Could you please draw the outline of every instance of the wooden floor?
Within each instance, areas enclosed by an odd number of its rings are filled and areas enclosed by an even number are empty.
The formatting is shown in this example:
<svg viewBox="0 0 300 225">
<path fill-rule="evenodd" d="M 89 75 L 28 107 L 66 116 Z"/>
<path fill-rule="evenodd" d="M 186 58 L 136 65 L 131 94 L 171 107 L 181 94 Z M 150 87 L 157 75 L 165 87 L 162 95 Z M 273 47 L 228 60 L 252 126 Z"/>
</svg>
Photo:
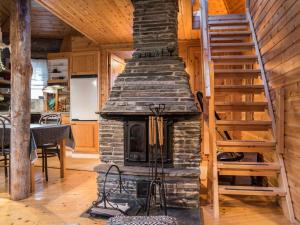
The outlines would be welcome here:
<svg viewBox="0 0 300 225">
<path fill-rule="evenodd" d="M 3 193 L 5 190 L 5 186 L 3 182 L 3 171 L 0 172 L 0 225 L 8 225 L 12 224 L 17 225 L 69 225 L 84 225 L 97 224 L 102 225 L 106 224 L 106 221 L 94 221 L 90 219 L 79 217 L 83 212 L 91 206 L 92 201 L 96 200 L 96 175 L 94 172 L 70 170 L 67 170 L 65 179 L 59 179 L 59 169 L 49 169 L 50 174 L 48 184 L 44 182 L 41 176 L 41 172 L 37 172 L 36 178 L 37 188 L 36 193 L 31 197 L 24 201 L 16 202 L 9 200 L 8 195 Z M 36 169 L 40 171 L 40 167 Z"/>
<path fill-rule="evenodd" d="M 35 194 L 26 200 L 18 202 L 14 202 L 10 200 L 8 195 L 3 192 L 7 192 L 7 187 L 3 181 L 4 177 L 3 171 L 0 167 L 0 225 L 8 225 L 12 224 L 17 225 L 66 225 L 73 225 L 77 224 L 84 225 L 96 224 L 103 225 L 107 222 L 79 217 L 91 204 L 96 198 L 97 189 L 96 186 L 96 173 L 88 171 L 67 170 L 65 179 L 59 179 L 59 169 L 49 169 L 50 174 L 48 183 L 44 182 L 40 167 L 36 169 L 36 183 L 37 189 Z M 218 221 L 213 219 L 211 209 L 207 206 L 202 206 L 202 212 L 204 219 L 204 225 L 289 225 L 288 221 L 284 218 L 280 209 L 275 202 L 265 201 L 263 198 L 258 201 L 252 197 L 222 197 L 221 202 L 221 217 Z M 82 167 L 81 163 L 78 168 Z"/>
<path fill-rule="evenodd" d="M 221 196 L 220 207 L 220 219 L 218 220 L 213 219 L 212 215 L 213 215 L 212 209 L 208 206 L 202 206 L 202 214 L 204 218 L 204 225 L 291 225 L 288 220 L 284 217 L 281 209 L 278 205 L 275 200 L 268 200 L 264 197 L 250 196 Z"/>
</svg>

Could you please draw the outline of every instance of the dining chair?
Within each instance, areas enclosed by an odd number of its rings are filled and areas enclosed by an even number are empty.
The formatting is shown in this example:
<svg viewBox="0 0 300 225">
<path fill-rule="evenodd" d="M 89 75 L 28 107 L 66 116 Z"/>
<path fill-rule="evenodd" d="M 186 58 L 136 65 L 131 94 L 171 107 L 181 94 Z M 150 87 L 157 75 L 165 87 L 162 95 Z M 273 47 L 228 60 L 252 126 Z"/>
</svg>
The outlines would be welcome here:
<svg viewBox="0 0 300 225">
<path fill-rule="evenodd" d="M 60 161 L 60 150 L 58 144 L 59 143 L 48 143 L 41 146 L 38 147 L 40 147 L 42 151 L 40 155 L 39 153 L 39 158 L 42 158 L 42 172 L 44 172 L 46 181 L 48 181 L 48 158 L 57 156 Z M 59 113 L 49 113 L 41 115 L 39 123 L 40 124 L 47 124 L 60 125 L 61 123 L 61 114 Z"/>
<path fill-rule="evenodd" d="M 61 124 L 61 114 L 59 113 L 45 113 L 47 114 L 42 114 L 40 120 L 39 119 L 39 124 L 54 124 L 58 125 Z"/>
<path fill-rule="evenodd" d="M 5 168 L 4 169 L 5 178 L 8 178 L 8 175 L 10 175 L 10 145 L 9 132 L 6 132 L 6 130 L 7 126 L 11 124 L 10 118 L 0 115 L 0 146 L 1 150 L 0 155 L 0 162 L 4 162 L 0 166 L 1 167 Z"/>
</svg>

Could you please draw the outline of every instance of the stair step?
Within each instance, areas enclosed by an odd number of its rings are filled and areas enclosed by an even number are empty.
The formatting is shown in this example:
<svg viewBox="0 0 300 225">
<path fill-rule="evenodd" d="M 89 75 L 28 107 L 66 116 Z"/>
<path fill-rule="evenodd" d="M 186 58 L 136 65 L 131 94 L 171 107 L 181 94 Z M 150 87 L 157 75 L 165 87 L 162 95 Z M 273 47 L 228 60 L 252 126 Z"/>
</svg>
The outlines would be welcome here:
<svg viewBox="0 0 300 225">
<path fill-rule="evenodd" d="M 227 49 L 223 48 L 224 49 L 220 48 L 213 48 L 212 50 L 211 48 L 211 53 L 214 54 L 222 53 L 222 54 L 224 53 L 225 55 L 225 53 L 229 55 L 234 55 L 232 54 L 230 53 L 240 53 L 248 51 L 252 51 L 251 50 L 250 48 L 243 48 L 229 49 L 231 48 Z"/>
<path fill-rule="evenodd" d="M 251 34 L 251 32 L 249 31 L 226 31 L 222 32 L 209 32 L 209 35 L 212 37 L 226 37 L 231 36 L 229 37 L 236 36 L 250 36 Z"/>
<path fill-rule="evenodd" d="M 218 162 L 218 167 L 219 175 L 232 176 L 277 176 L 280 171 L 281 166 L 277 163 L 263 162 Z"/>
<path fill-rule="evenodd" d="M 280 188 L 276 187 L 267 187 L 247 186 L 233 186 L 223 185 L 219 185 L 219 192 L 220 194 L 231 195 L 246 195 L 265 196 L 285 196 L 286 194 L 286 192 Z"/>
<path fill-rule="evenodd" d="M 211 42 L 210 47 L 214 48 L 217 47 L 215 48 L 232 47 L 230 48 L 239 47 L 254 47 L 254 43 L 252 42 L 244 42 L 242 43 L 212 43 Z"/>
<path fill-rule="evenodd" d="M 231 103 L 233 102 L 227 103 L 221 102 L 217 102 L 216 104 L 215 102 L 216 111 L 224 112 L 225 111 L 230 111 L 249 112 L 264 112 L 268 107 L 268 106 L 267 102 L 237 102 Z"/>
<path fill-rule="evenodd" d="M 261 71 L 259 70 L 254 70 L 248 69 L 244 70 L 234 69 L 215 69 L 214 71 L 216 80 L 217 79 L 240 79 L 242 78 L 246 79 L 257 78 L 261 73 Z"/>
<path fill-rule="evenodd" d="M 218 31 L 216 30 L 223 31 L 234 31 L 232 30 L 239 31 L 237 30 L 242 31 L 247 31 L 249 30 L 249 26 L 247 25 L 233 25 L 229 26 L 213 26 L 209 27 L 209 31 Z M 199 26 L 198 29 L 200 28 Z"/>
<path fill-rule="evenodd" d="M 249 120 L 217 120 L 216 123 L 217 127 L 224 129 L 222 130 L 231 131 L 266 131 L 272 128 L 272 122 L 270 121 Z"/>
<path fill-rule="evenodd" d="M 226 20 L 222 19 L 224 20 L 209 20 L 208 23 L 209 26 L 228 26 L 243 25 L 247 25 L 249 24 L 248 20 L 238 19 L 230 19 Z"/>
<path fill-rule="evenodd" d="M 214 65 L 236 65 L 253 64 L 257 62 L 257 60 L 258 60 L 256 55 L 227 55 L 225 56 L 213 56 L 211 57 L 214 63 Z"/>
<path fill-rule="evenodd" d="M 275 151 L 276 146 L 276 142 L 274 141 L 259 141 L 239 140 L 231 140 L 229 141 L 217 141 L 217 147 L 218 145 L 220 151 L 225 152 L 257 152 L 262 153 L 271 152 Z"/>
<path fill-rule="evenodd" d="M 246 93 L 255 94 L 259 94 L 264 92 L 264 86 L 262 85 L 216 85 L 215 87 L 215 91 L 218 92 L 223 92 L 240 93 Z"/>
<path fill-rule="evenodd" d="M 227 36 L 229 37 L 210 37 L 210 42 L 213 43 L 244 43 L 249 41 L 249 37 L 245 36 L 231 36 L 233 37 Z"/>
<path fill-rule="evenodd" d="M 244 14 L 222 14 L 218 15 L 209 15 L 208 18 L 209 21 L 216 21 L 233 20 L 244 20 L 246 19 L 246 15 Z"/>
<path fill-rule="evenodd" d="M 253 49 L 254 45 L 253 43 L 249 42 L 244 42 L 246 43 L 240 42 L 242 43 L 211 43 L 211 45 L 210 45 L 212 53 L 218 53 L 222 52 L 227 53 L 233 52 L 232 53 L 245 51 L 249 51 Z"/>
<path fill-rule="evenodd" d="M 237 56 L 233 55 L 235 56 L 212 56 L 212 60 L 217 61 L 234 61 L 232 62 L 237 61 L 255 61 L 253 62 L 257 61 L 257 56 L 255 55 L 235 55 Z"/>
</svg>

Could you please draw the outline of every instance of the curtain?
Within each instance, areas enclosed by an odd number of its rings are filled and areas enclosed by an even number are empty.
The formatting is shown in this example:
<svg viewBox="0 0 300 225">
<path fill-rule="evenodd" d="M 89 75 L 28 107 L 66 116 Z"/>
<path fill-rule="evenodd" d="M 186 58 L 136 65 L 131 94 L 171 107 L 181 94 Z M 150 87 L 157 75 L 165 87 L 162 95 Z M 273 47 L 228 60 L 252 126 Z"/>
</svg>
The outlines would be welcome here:
<svg viewBox="0 0 300 225">
<path fill-rule="evenodd" d="M 41 59 L 32 59 L 32 64 L 33 72 L 31 82 L 31 99 L 38 99 L 42 98 L 43 94 L 43 88 L 47 86 L 48 76 L 47 60 Z"/>
</svg>

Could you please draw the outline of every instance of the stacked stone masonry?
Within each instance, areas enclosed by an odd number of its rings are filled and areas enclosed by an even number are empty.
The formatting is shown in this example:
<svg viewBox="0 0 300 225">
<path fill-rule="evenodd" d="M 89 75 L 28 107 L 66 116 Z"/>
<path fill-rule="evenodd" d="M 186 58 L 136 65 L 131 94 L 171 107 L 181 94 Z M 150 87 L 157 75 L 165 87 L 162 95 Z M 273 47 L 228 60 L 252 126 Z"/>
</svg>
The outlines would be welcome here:
<svg viewBox="0 0 300 225">
<path fill-rule="evenodd" d="M 199 167 L 200 163 L 200 119 L 197 107 L 189 83 L 189 76 L 186 72 L 184 62 L 178 55 L 178 23 L 177 19 L 178 13 L 178 0 L 131 0 L 135 9 L 133 25 L 134 52 L 132 59 L 128 60 L 123 73 L 119 75 L 115 81 L 106 103 L 100 113 L 100 165 L 95 168 L 98 173 L 98 187 L 100 194 L 103 187 L 104 176 L 110 164 L 117 164 L 120 168 L 125 186 L 129 194 L 114 195 L 115 198 L 127 200 L 136 198 L 138 181 L 149 180 L 149 168 L 124 166 L 124 122 L 128 117 L 152 115 L 149 109 L 149 104 L 165 104 L 164 117 L 169 116 L 174 120 L 172 127 L 172 143 L 173 161 L 172 168 L 166 168 L 167 202 L 169 206 L 180 207 L 199 207 L 200 177 Z M 116 185 L 116 179 L 107 182 L 108 188 Z M 111 178 L 116 178 L 116 173 Z"/>
<path fill-rule="evenodd" d="M 152 104 L 165 104 L 166 106 L 165 113 L 196 113 L 198 110 L 195 104 L 194 97 L 191 91 L 189 83 L 189 77 L 185 70 L 183 61 L 178 57 L 168 57 L 163 60 L 155 58 L 156 59 L 132 59 L 126 64 L 125 71 L 118 76 L 110 93 L 109 98 L 102 111 L 102 113 L 116 113 L 120 114 L 124 113 L 139 114 L 150 114 L 149 105 Z"/>
<path fill-rule="evenodd" d="M 195 117 L 184 118 L 180 117 L 175 120 L 173 126 L 173 138 L 172 142 L 173 150 L 173 168 L 168 168 L 166 177 L 168 205 L 174 207 L 199 207 L 199 192 L 200 186 L 199 182 L 200 150 L 200 139 L 201 133 L 199 116 L 193 116 Z M 136 194 L 137 181 L 150 179 L 149 178 L 147 173 L 137 173 L 126 174 L 126 168 L 124 165 L 124 123 L 122 118 L 107 119 L 100 117 L 100 155 L 101 165 L 95 169 L 99 173 L 98 180 L 98 187 L 100 192 L 103 187 L 104 176 L 108 167 L 107 166 L 114 163 L 120 167 L 123 174 L 122 179 L 129 194 L 114 195 L 115 198 L 122 199 L 135 198 Z M 108 182 L 108 188 L 118 185 L 115 183 L 118 177 L 112 177 L 115 178 L 112 182 Z M 136 168 L 137 171 L 149 170 L 146 168 Z"/>
</svg>

